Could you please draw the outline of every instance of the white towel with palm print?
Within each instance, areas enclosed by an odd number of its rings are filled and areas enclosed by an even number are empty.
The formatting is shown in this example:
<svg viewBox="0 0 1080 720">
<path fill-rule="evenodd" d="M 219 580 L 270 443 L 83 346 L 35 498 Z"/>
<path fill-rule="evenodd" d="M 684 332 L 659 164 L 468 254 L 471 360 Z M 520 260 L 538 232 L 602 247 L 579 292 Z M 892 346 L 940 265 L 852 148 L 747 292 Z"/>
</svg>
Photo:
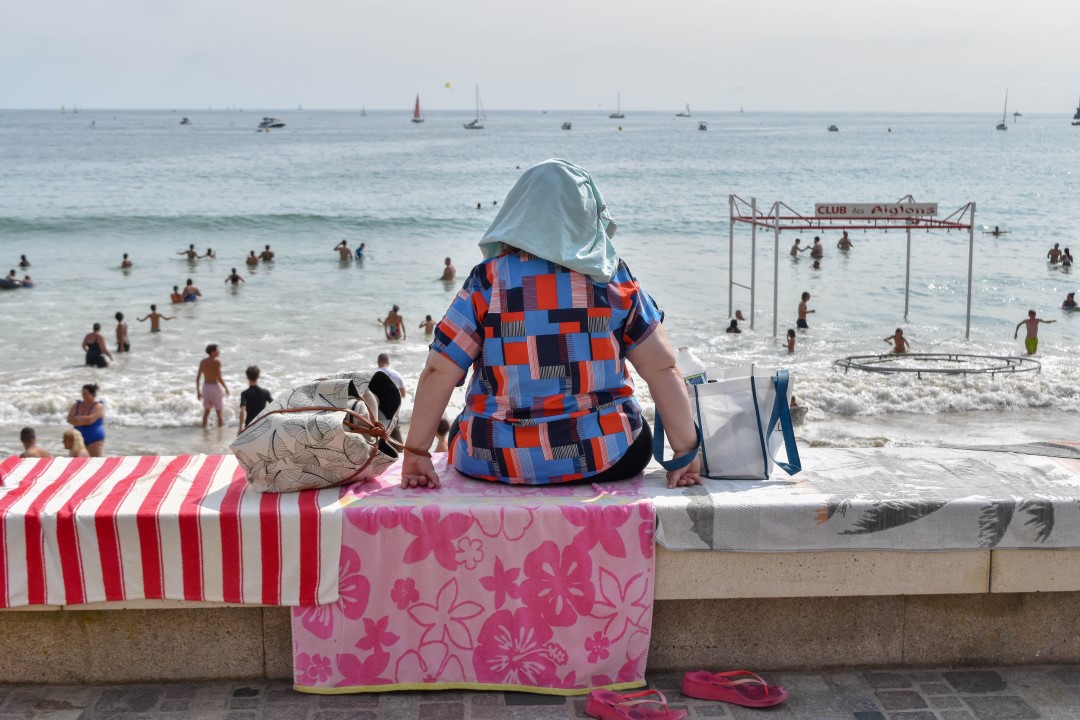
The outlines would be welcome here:
<svg viewBox="0 0 1080 720">
<path fill-rule="evenodd" d="M 661 472 L 647 476 L 650 494 L 657 508 L 657 543 L 671 550 L 778 551 L 804 551 L 873 549 L 886 550 L 955 550 L 993 548 L 1080 548 L 1080 449 L 1063 443 L 996 448 L 968 449 L 915 447 L 870 449 L 808 448 L 802 453 L 805 470 L 798 475 L 764 481 L 703 480 L 705 485 L 668 490 Z"/>
</svg>

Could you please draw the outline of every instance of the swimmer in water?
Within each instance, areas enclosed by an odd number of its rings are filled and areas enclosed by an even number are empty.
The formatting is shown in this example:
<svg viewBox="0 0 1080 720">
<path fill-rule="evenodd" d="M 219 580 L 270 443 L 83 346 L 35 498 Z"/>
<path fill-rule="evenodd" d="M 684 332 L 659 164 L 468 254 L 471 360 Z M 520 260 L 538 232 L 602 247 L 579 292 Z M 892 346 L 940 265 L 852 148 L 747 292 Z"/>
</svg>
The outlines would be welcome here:
<svg viewBox="0 0 1080 720">
<path fill-rule="evenodd" d="M 889 352 L 896 354 L 902 354 L 907 353 L 910 348 L 910 343 L 905 337 L 901 328 L 896 328 L 894 335 L 885 337 L 884 342 L 894 345 Z"/>
<path fill-rule="evenodd" d="M 456 276 L 456 269 L 452 263 L 451 258 L 447 257 L 445 260 L 445 266 L 441 278 L 442 281 L 446 282 L 450 282 L 454 280 Z"/>
<path fill-rule="evenodd" d="M 334 247 L 334 250 L 338 252 L 340 261 L 345 262 L 351 261 L 352 257 L 352 252 L 348 246 L 347 240 L 342 240 L 339 244 Z"/>
<path fill-rule="evenodd" d="M 1025 345 L 1028 355 L 1034 355 L 1037 351 L 1039 341 L 1038 338 L 1038 325 L 1045 323 L 1053 323 L 1057 321 L 1053 320 L 1046 320 L 1038 318 L 1035 310 L 1029 310 L 1028 318 L 1018 323 L 1014 332 L 1014 339 L 1017 337 L 1020 326 L 1026 326 L 1026 332 Z"/>
<path fill-rule="evenodd" d="M 245 261 L 248 266 L 254 266 L 258 264 L 259 258 L 255 254 L 254 250 L 251 250 Z"/>
<path fill-rule="evenodd" d="M 418 329 L 423 329 L 426 336 L 432 336 L 437 323 L 433 320 L 431 315 L 426 315 L 424 320 L 419 324 Z"/>
<path fill-rule="evenodd" d="M 173 304 L 181 304 L 183 301 L 183 296 L 179 290 L 178 286 L 174 286 L 173 291 L 170 297 Z"/>
<path fill-rule="evenodd" d="M 178 255 L 185 255 L 187 260 L 192 261 L 197 260 L 199 256 L 192 243 L 187 250 L 177 252 Z"/>
<path fill-rule="evenodd" d="M 118 312 L 114 315 L 117 322 L 116 330 L 117 350 L 117 354 L 129 352 L 131 347 L 128 336 L 128 325 L 124 320 L 124 316 L 122 312 Z"/>
<path fill-rule="evenodd" d="M 176 318 L 169 316 L 165 316 L 157 311 L 156 304 L 150 304 L 150 312 L 147 316 L 137 319 L 141 322 L 145 321 L 149 319 L 151 323 L 150 333 L 157 333 L 161 332 L 160 322 L 162 319 L 167 320 L 172 320 Z"/>
<path fill-rule="evenodd" d="M 124 253 L 120 267 L 122 269 L 130 269 L 133 265 L 132 261 L 129 258 L 128 253 Z"/>
<path fill-rule="evenodd" d="M 387 315 L 385 319 L 378 321 L 383 325 L 385 334 L 387 340 L 406 340 L 406 335 L 403 317 L 399 313 L 399 306 L 395 304 Z"/>
<path fill-rule="evenodd" d="M 264 250 L 259 257 L 263 262 L 271 262 L 274 260 L 275 254 L 271 249 L 269 244 L 266 244 Z"/>
<path fill-rule="evenodd" d="M 201 292 L 193 283 L 192 279 L 189 278 L 183 291 L 182 296 L 182 302 L 187 303 L 195 302 L 202 296 Z"/>
<path fill-rule="evenodd" d="M 231 283 L 234 287 L 238 287 L 238 284 L 247 282 L 237 273 L 236 268 L 231 268 L 231 274 L 225 279 L 224 283 Z"/>
<path fill-rule="evenodd" d="M 848 231 L 845 230 L 837 244 L 837 248 L 843 251 L 849 250 L 853 248 L 853 244 L 850 239 L 848 235 Z"/>
<path fill-rule="evenodd" d="M 793 354 L 795 351 L 796 338 L 796 334 L 795 330 L 788 328 L 786 338 L 787 336 L 786 344 L 788 354 Z"/>
</svg>

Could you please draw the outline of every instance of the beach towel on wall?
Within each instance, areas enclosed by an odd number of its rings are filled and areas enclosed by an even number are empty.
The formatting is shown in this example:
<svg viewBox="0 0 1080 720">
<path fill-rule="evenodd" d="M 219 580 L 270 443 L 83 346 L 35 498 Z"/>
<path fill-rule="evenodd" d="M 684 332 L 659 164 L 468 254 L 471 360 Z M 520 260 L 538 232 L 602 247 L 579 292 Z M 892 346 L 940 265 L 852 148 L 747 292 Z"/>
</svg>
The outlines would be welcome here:
<svg viewBox="0 0 1080 720">
<path fill-rule="evenodd" d="M 294 687 L 304 692 L 329 693 L 430 689 L 516 690 L 554 694 L 583 694 L 596 687 L 627 688 L 642 686 L 652 626 L 654 509 L 644 494 L 641 479 L 597 485 L 513 486 L 473 481 L 447 468 L 445 455 L 435 455 L 442 486 L 437 490 L 404 490 L 398 487 L 400 463 L 372 482 L 352 485 L 342 500 L 344 516 L 339 600 L 331 605 L 293 609 Z"/>
<path fill-rule="evenodd" d="M 920 447 L 872 448 L 807 448 L 802 451 L 807 469 L 792 478 L 778 477 L 765 481 L 707 480 L 700 486 L 668 489 L 661 472 L 646 477 L 658 517 L 657 542 L 671 550 L 778 551 L 868 550 L 930 551 L 999 548 L 1080 548 L 1080 460 L 1075 448 L 1063 443 L 1051 447 L 1029 448 L 1034 454 Z"/>
<path fill-rule="evenodd" d="M 184 455 L 175 457 L 135 457 L 27 459 L 9 458 L 0 467 L 0 608 L 42 604 L 67 605 L 101 601 L 164 599 L 276 605 L 311 605 L 336 601 L 340 542 L 339 488 L 286 495 L 263 495 L 251 488 L 233 456 Z"/>
</svg>

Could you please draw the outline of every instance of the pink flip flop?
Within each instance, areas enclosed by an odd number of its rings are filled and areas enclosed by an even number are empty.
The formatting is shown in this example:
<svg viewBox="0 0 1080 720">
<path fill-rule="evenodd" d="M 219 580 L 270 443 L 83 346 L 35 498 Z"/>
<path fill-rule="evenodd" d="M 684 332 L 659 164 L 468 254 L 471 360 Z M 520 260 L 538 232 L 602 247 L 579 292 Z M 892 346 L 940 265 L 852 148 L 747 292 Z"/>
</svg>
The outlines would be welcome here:
<svg viewBox="0 0 1080 720">
<path fill-rule="evenodd" d="M 772 707 L 783 702 L 789 697 L 786 689 L 780 686 L 769 685 L 760 676 L 748 671 L 736 670 L 727 672 L 693 671 L 685 673 L 680 691 L 685 695 L 694 698 L 719 701 L 754 708 Z"/>
<path fill-rule="evenodd" d="M 648 690 L 627 694 L 620 694 L 609 690 L 599 689 L 591 691 L 587 697 L 585 711 L 588 716 L 604 720 L 681 720 L 687 716 L 686 710 L 668 710 L 666 696 L 656 690 Z"/>
</svg>

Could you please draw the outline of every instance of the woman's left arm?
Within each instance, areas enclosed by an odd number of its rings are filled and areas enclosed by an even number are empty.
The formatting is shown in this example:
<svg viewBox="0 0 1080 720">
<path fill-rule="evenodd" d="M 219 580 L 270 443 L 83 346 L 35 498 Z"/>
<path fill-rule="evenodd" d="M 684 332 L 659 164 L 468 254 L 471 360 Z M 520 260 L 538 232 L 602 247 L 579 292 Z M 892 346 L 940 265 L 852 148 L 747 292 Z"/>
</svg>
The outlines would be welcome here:
<svg viewBox="0 0 1080 720">
<path fill-rule="evenodd" d="M 439 486 L 439 479 L 430 457 L 412 452 L 407 448 L 428 451 L 434 439 L 436 430 L 454 389 L 464 376 L 464 371 L 453 362 L 441 354 L 430 350 L 425 367 L 420 376 L 415 393 L 412 417 L 406 442 L 405 456 L 403 462 L 401 488 L 426 487 L 435 488 Z"/>
</svg>

